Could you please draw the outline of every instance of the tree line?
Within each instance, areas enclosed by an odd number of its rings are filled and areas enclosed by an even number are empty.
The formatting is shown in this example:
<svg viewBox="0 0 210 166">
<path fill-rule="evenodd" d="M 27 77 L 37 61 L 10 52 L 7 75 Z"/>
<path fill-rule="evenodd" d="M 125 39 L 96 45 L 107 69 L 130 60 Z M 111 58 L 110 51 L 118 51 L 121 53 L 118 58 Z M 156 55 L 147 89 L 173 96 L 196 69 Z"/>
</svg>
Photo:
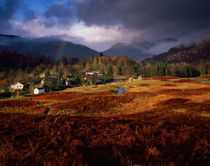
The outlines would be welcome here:
<svg viewBox="0 0 210 166">
<path fill-rule="evenodd" d="M 53 90 L 59 90 L 65 88 L 65 86 L 62 81 L 64 80 L 68 80 L 75 84 L 88 84 L 91 80 L 94 84 L 99 83 L 105 83 L 113 81 L 115 79 L 127 79 L 132 76 L 137 76 L 141 75 L 145 77 L 165 76 L 191 77 L 210 74 L 210 61 L 201 60 L 197 62 L 192 63 L 180 62 L 175 63 L 153 62 L 144 61 L 138 62 L 127 57 L 121 56 L 111 57 L 105 57 L 102 52 L 98 55 L 84 60 L 69 56 L 63 56 L 60 60 L 54 61 L 49 58 L 45 57 L 41 55 L 24 55 L 14 52 L 5 51 L 1 51 L 0 54 L 1 58 L 0 65 L 0 89 L 2 92 L 8 90 L 8 86 L 13 83 L 18 82 L 25 84 L 30 83 L 32 90 L 34 86 L 38 84 L 44 79 L 44 84 L 48 86 Z M 105 74 L 99 78 L 97 74 L 90 79 L 85 79 L 85 71 L 99 71 Z M 44 73 L 44 78 L 39 76 Z"/>
</svg>

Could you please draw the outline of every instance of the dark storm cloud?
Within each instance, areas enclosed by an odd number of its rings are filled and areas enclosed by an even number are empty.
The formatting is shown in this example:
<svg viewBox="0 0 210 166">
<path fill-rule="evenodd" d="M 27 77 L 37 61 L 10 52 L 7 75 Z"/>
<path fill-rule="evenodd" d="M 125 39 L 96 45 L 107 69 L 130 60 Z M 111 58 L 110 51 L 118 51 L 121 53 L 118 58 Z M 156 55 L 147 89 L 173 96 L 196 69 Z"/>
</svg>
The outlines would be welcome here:
<svg viewBox="0 0 210 166">
<path fill-rule="evenodd" d="M 43 8 L 39 10 L 39 5 L 34 7 L 35 2 L 30 5 L 27 0 L 0 0 L 0 33 L 17 34 L 23 35 L 33 34 L 32 28 L 41 29 L 43 25 L 52 30 L 53 28 L 70 29 L 72 25 L 82 24 L 85 23 L 84 28 L 78 29 L 82 31 L 86 26 L 87 30 L 85 33 L 88 33 L 88 26 L 96 25 L 103 29 L 107 27 L 111 30 L 122 32 L 123 38 L 118 34 L 118 39 L 114 39 L 110 41 L 101 40 L 101 46 L 110 44 L 111 45 L 118 40 L 126 43 L 130 42 L 137 47 L 141 47 L 144 49 L 150 49 L 159 45 L 162 47 L 166 48 L 165 44 L 174 45 L 184 42 L 196 41 L 210 34 L 210 11 L 209 13 L 210 0 L 71 0 L 67 1 L 53 0 L 36 0 L 43 3 Z M 106 34 L 100 32 L 96 35 L 100 35 L 99 38 L 105 38 Z M 82 38 L 85 42 L 85 38 L 91 38 L 88 34 Z M 58 31 L 55 30 L 55 35 L 60 35 Z M 86 42 L 90 45 L 94 45 L 96 43 Z M 73 32 L 70 33 L 70 35 L 74 36 Z M 32 27 L 27 30 L 27 26 Z M 80 36 L 77 33 L 76 36 Z"/>
<path fill-rule="evenodd" d="M 160 39 L 156 41 L 158 42 L 162 42 L 160 43 L 169 42 L 177 42 L 179 40 L 172 38 L 166 38 L 164 39 Z"/>
<path fill-rule="evenodd" d="M 210 2 L 209 0 L 96 0 L 73 0 L 65 2 L 58 2 L 54 3 L 43 13 L 43 17 L 47 18 L 43 25 L 50 27 L 56 25 L 63 27 L 68 27 L 72 25 L 76 20 L 83 21 L 88 25 L 111 26 L 115 25 L 119 25 L 126 29 L 143 31 L 145 33 L 141 37 L 145 40 L 157 40 L 161 38 L 178 38 L 207 29 L 210 25 L 210 14 L 209 10 Z M 29 12 L 28 16 L 28 20 L 35 18 L 35 13 Z"/>
<path fill-rule="evenodd" d="M 122 24 L 125 28 L 132 29 L 137 29 L 144 30 L 148 31 L 150 35 L 160 36 L 163 34 L 171 35 L 174 37 L 184 35 L 187 33 L 195 32 L 206 28 L 210 26 L 210 14 L 209 10 L 210 2 L 209 0 L 96 0 L 85 0 L 83 1 L 75 1 L 77 8 L 77 12 L 79 19 L 84 21 L 90 25 L 103 25 L 101 26 L 117 25 Z"/>
<path fill-rule="evenodd" d="M 46 26 L 52 25 L 53 24 L 61 25 L 62 26 L 68 26 L 73 22 L 74 18 L 74 8 L 73 10 L 72 6 L 70 2 L 63 3 L 65 2 L 61 3 L 60 1 L 60 3 L 56 3 L 52 5 L 48 8 L 44 14 L 45 17 L 49 19 L 50 19 L 52 24 L 46 24 Z"/>
<path fill-rule="evenodd" d="M 69 7 L 64 3 L 58 3 L 54 4 L 48 8 L 49 9 L 45 12 L 45 16 L 48 17 L 55 17 L 60 18 L 71 17 L 72 15 L 72 9 Z"/>
<path fill-rule="evenodd" d="M 0 33 L 8 33 L 10 29 L 11 31 L 12 25 L 10 23 L 10 19 L 15 15 L 13 14 L 17 11 L 16 10 L 19 6 L 19 0 L 3 0 L 0 4 Z"/>
</svg>

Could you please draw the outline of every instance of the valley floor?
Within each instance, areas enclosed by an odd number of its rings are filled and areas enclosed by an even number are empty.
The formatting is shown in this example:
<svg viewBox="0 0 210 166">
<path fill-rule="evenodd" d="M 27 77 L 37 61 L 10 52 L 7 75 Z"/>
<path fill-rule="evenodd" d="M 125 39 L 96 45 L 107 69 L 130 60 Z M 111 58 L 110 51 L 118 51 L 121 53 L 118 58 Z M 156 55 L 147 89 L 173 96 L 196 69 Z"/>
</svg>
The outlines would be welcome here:
<svg viewBox="0 0 210 166">
<path fill-rule="evenodd" d="M 113 165 L 186 165 L 208 165 L 210 149 L 209 143 L 210 137 L 210 84 L 208 83 L 210 77 L 194 78 L 160 77 L 146 79 L 130 82 L 121 82 L 103 85 L 84 87 L 71 88 L 61 92 L 54 92 L 18 99 L 10 99 L 0 100 L 0 164 L 5 165 Z M 116 95 L 118 87 L 124 87 L 126 91 L 124 94 Z"/>
</svg>

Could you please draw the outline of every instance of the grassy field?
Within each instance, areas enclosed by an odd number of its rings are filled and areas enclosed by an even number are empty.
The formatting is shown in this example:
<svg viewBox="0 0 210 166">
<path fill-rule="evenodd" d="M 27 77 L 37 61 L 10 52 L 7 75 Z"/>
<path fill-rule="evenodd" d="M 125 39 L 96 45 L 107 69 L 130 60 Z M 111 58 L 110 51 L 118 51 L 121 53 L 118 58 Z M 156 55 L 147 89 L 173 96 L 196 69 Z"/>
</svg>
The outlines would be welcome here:
<svg viewBox="0 0 210 166">
<path fill-rule="evenodd" d="M 41 95 L 26 97 L 17 100 L 11 99 L 0 100 L 0 165 L 110 165 L 209 165 L 210 147 L 209 143 L 210 137 L 210 84 L 193 78 L 161 77 L 156 78 L 144 79 L 131 82 L 127 81 L 102 85 L 71 88 L 64 91 L 47 93 Z M 125 87 L 126 91 L 124 94 L 116 95 L 119 86 Z M 198 79 L 210 80 L 210 77 L 202 77 Z"/>
</svg>

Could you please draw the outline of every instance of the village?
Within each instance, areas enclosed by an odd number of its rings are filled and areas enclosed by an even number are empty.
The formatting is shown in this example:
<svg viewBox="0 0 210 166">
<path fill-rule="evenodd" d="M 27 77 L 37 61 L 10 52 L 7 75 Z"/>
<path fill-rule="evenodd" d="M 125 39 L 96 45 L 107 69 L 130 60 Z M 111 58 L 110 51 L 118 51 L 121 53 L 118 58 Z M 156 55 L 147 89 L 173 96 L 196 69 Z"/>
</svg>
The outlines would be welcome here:
<svg viewBox="0 0 210 166">
<path fill-rule="evenodd" d="M 100 83 L 102 78 L 104 75 L 104 73 L 100 71 L 88 71 L 82 73 L 83 80 L 86 80 L 82 82 L 77 77 L 78 81 L 72 80 L 71 78 L 72 74 L 69 74 L 67 78 L 65 79 L 56 77 L 52 74 L 47 78 L 46 74 L 44 73 L 42 73 L 37 76 L 36 76 L 38 80 L 41 80 L 38 83 L 30 82 L 23 84 L 25 83 L 20 82 L 16 82 L 10 85 L 11 92 L 15 93 L 16 96 L 19 96 L 21 94 L 26 94 L 22 92 L 28 92 L 31 94 L 37 95 L 40 94 L 47 92 L 61 90 L 68 88 L 82 86 L 86 86 L 89 84 L 95 84 Z M 57 84 L 57 88 L 56 86 Z"/>
<path fill-rule="evenodd" d="M 79 82 L 71 81 L 69 77 L 66 78 L 68 79 L 63 79 L 53 78 L 52 80 L 52 84 L 58 84 L 63 88 L 53 89 L 49 86 L 47 85 L 45 80 L 46 78 L 45 74 L 43 73 L 38 76 L 39 77 L 41 81 L 37 84 L 35 85 L 31 88 L 31 84 L 34 84 L 32 83 L 27 83 L 25 84 L 20 82 L 16 82 L 10 85 L 10 88 L 13 94 L 13 96 L 20 97 L 20 95 L 29 94 L 26 92 L 31 92 L 30 94 L 36 95 L 48 92 L 60 90 L 68 88 L 83 86 L 94 85 L 98 84 L 102 84 L 104 79 L 105 73 L 99 70 L 95 70 L 97 71 L 86 71 L 82 73 L 83 79 L 84 80 L 83 83 Z M 130 82 L 137 80 L 141 80 L 144 78 L 141 76 L 135 76 L 131 77 L 127 80 Z M 118 82 L 123 80 L 115 80 L 113 78 L 111 82 Z"/>
</svg>

